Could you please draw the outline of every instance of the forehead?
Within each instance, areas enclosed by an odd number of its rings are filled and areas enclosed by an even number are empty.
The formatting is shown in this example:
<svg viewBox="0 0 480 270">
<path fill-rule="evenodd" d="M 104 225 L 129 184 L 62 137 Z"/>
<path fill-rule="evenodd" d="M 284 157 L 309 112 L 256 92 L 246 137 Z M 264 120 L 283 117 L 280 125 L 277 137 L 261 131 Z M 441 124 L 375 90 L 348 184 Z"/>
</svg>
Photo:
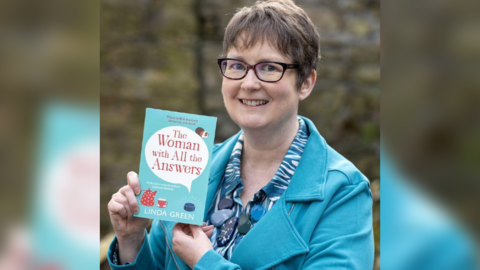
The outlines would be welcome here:
<svg viewBox="0 0 480 270">
<path fill-rule="evenodd" d="M 236 43 L 237 45 L 236 47 L 232 46 L 228 49 L 227 56 L 229 58 L 236 58 L 247 62 L 251 62 L 250 65 L 254 62 L 265 61 L 289 62 L 291 60 L 289 56 L 282 54 L 276 46 L 272 46 L 271 42 L 262 41 L 258 41 L 250 46 L 245 46 L 245 41 L 244 43 L 240 37 Z"/>
</svg>

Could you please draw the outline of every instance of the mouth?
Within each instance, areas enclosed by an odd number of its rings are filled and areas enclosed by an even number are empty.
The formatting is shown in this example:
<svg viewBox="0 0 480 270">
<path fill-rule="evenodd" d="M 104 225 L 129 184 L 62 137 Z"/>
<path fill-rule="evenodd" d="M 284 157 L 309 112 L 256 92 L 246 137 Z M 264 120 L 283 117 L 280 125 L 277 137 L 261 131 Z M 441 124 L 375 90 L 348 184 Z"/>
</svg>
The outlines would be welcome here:
<svg viewBox="0 0 480 270">
<path fill-rule="evenodd" d="M 245 105 L 251 107 L 256 107 L 265 105 L 269 103 L 269 101 L 265 100 L 255 100 L 239 99 L 240 102 Z"/>
</svg>

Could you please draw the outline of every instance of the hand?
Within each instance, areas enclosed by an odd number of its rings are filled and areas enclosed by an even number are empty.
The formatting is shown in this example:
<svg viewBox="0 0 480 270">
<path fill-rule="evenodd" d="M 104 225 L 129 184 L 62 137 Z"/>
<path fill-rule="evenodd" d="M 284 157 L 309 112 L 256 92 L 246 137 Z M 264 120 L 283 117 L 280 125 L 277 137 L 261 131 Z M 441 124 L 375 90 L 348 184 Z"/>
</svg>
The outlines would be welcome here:
<svg viewBox="0 0 480 270">
<path fill-rule="evenodd" d="M 173 246 L 173 250 L 189 267 L 193 269 L 196 264 L 205 253 L 213 248 L 211 243 L 209 237 L 213 231 L 213 225 L 205 227 L 201 227 L 196 225 L 177 223 L 173 228 L 173 236 L 172 240 Z"/>
<path fill-rule="evenodd" d="M 134 172 L 129 172 L 127 175 L 127 185 L 122 187 L 118 192 L 112 195 L 112 198 L 108 204 L 108 209 L 112 225 L 116 234 L 119 246 L 119 257 L 121 263 L 130 262 L 134 261 L 142 245 L 145 236 L 144 232 L 150 221 L 149 219 L 134 217 L 133 214 L 139 212 L 139 206 L 135 194 L 140 194 L 140 184 L 138 179 L 138 175 Z"/>
</svg>

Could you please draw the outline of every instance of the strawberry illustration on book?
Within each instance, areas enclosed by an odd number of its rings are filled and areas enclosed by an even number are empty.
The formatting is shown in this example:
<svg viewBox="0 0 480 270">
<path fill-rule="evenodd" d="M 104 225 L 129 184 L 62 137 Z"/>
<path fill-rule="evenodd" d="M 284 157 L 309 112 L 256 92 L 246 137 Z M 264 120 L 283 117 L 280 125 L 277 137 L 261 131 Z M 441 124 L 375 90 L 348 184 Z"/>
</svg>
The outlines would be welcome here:
<svg viewBox="0 0 480 270">
<path fill-rule="evenodd" d="M 154 206 L 155 198 L 155 194 L 156 196 L 157 191 L 152 192 L 149 188 L 148 190 L 141 190 L 144 191 L 144 192 L 141 198 L 141 205 L 148 206 Z"/>
</svg>

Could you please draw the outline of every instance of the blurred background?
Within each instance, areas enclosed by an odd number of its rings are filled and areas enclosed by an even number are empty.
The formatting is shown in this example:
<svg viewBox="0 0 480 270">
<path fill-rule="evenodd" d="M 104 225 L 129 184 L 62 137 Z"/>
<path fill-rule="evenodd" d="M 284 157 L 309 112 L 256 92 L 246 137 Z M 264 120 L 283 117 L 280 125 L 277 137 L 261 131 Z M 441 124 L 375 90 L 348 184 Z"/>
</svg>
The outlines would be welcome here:
<svg viewBox="0 0 480 270">
<path fill-rule="evenodd" d="M 386 269 L 478 269 L 478 242 L 480 234 L 480 217 L 478 209 L 480 202 L 480 59 L 480 2 L 467 0 L 453 1 L 444 0 L 434 1 L 388 1 L 382 1 L 382 129 L 382 153 L 381 157 L 382 201 L 381 213 L 382 221 L 382 266 Z"/>
<path fill-rule="evenodd" d="M 101 5 L 101 93 L 101 203 L 102 269 L 108 269 L 105 260 L 106 250 L 113 236 L 107 209 L 107 204 L 113 194 L 126 183 L 126 173 L 132 170 L 138 172 L 145 111 L 146 107 L 213 116 L 218 118 L 215 142 L 221 142 L 240 130 L 230 119 L 225 109 L 221 93 L 221 77 L 216 60 L 221 53 L 224 29 L 237 8 L 253 4 L 254 1 L 187 0 L 165 1 L 144 0 L 140 1 L 113 0 L 102 0 Z M 300 104 L 300 114 L 310 118 L 330 145 L 351 161 L 370 179 L 374 202 L 374 222 L 376 250 L 375 269 L 379 269 L 380 231 L 380 127 L 380 0 L 299 0 L 295 2 L 304 9 L 317 27 L 321 38 L 321 51 L 322 59 L 317 70 L 318 74 L 317 84 L 309 98 Z"/>
<path fill-rule="evenodd" d="M 8 0 L 0 2 L 0 173 L 0 270 L 48 269 L 67 270 L 82 270 L 98 268 L 99 208 L 99 155 L 99 49 L 99 4 L 92 1 L 43 0 L 39 1 Z"/>
</svg>

